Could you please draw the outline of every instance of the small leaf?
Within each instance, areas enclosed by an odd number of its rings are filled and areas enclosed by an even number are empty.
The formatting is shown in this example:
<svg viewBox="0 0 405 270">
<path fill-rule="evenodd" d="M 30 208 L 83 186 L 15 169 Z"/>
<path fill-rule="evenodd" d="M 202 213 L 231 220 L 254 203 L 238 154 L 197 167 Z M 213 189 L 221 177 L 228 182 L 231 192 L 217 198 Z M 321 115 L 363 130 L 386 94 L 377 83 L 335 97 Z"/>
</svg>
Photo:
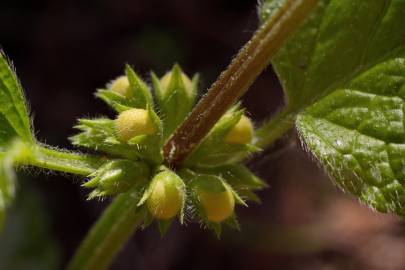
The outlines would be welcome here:
<svg viewBox="0 0 405 270">
<path fill-rule="evenodd" d="M 23 141 L 32 142 L 34 139 L 31 130 L 30 121 L 25 100 L 21 86 L 16 75 L 8 63 L 4 54 L 0 51 L 0 144 L 5 141 L 8 141 L 13 133 L 20 137 Z"/>
</svg>

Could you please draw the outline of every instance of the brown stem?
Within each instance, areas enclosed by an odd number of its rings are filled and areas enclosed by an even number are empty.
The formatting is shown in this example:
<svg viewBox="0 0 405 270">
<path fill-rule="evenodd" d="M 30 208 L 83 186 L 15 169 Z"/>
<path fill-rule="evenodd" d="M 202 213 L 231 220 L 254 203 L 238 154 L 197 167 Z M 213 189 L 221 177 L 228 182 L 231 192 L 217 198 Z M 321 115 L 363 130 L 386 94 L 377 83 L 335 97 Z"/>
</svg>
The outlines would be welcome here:
<svg viewBox="0 0 405 270">
<path fill-rule="evenodd" d="M 189 115 L 164 146 L 164 153 L 166 164 L 172 167 L 177 167 L 206 135 L 225 112 L 247 91 L 249 87 L 266 67 L 271 59 L 281 46 L 291 32 L 295 30 L 315 5 L 318 0 L 285 0 L 280 7 L 263 25 L 255 34 L 249 42 L 244 46 L 225 71 L 221 73 L 219 77 Z"/>
</svg>

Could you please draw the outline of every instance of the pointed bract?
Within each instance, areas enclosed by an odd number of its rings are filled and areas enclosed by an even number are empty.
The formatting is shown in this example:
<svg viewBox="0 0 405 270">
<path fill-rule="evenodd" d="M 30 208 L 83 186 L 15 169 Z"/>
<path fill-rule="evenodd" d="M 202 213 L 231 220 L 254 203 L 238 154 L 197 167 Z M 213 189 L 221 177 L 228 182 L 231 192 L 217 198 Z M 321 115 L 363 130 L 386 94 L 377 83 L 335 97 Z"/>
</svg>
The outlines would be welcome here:
<svg viewBox="0 0 405 270">
<path fill-rule="evenodd" d="M 159 106 L 159 110 L 164 121 L 164 138 L 168 138 L 177 127 L 185 118 L 192 108 L 194 104 L 197 91 L 198 77 L 194 77 L 192 82 L 189 77 L 183 73 L 181 69 L 178 65 L 174 65 L 174 67 L 159 80 L 156 75 L 152 74 L 152 82 L 156 94 L 157 102 Z"/>
</svg>

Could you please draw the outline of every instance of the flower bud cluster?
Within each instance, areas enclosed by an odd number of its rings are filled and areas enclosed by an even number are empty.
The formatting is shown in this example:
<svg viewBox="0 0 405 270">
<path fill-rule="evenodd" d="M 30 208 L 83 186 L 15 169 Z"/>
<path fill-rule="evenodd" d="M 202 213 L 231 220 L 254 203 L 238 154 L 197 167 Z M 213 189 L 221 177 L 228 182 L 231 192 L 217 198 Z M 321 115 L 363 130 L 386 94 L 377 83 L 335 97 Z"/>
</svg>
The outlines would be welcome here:
<svg viewBox="0 0 405 270">
<path fill-rule="evenodd" d="M 157 219 L 161 232 L 165 232 L 172 221 L 177 217 L 183 222 L 184 217 L 194 216 L 205 223 L 207 227 L 213 229 L 219 234 L 222 224 L 238 227 L 234 212 L 236 204 L 246 205 L 244 200 L 259 200 L 254 192 L 264 187 L 263 182 L 239 163 L 252 153 L 259 150 L 251 145 L 254 135 L 254 128 L 251 121 L 237 105 L 226 113 L 185 161 L 182 168 L 177 171 L 171 170 L 163 165 L 163 145 L 191 110 L 194 105 L 197 94 L 198 75 L 190 79 L 177 64 L 160 79 L 153 72 L 151 76 L 153 91 L 128 65 L 124 75 L 117 78 L 108 84 L 106 88 L 97 91 L 96 96 L 106 102 L 118 115 L 114 118 L 80 119 L 76 127 L 81 132 L 70 138 L 74 145 L 105 153 L 107 157 L 105 164 L 89 177 L 91 179 L 83 185 L 92 189 L 88 198 L 103 197 L 133 190 L 143 194 L 137 206 L 145 211 L 145 225 Z"/>
</svg>

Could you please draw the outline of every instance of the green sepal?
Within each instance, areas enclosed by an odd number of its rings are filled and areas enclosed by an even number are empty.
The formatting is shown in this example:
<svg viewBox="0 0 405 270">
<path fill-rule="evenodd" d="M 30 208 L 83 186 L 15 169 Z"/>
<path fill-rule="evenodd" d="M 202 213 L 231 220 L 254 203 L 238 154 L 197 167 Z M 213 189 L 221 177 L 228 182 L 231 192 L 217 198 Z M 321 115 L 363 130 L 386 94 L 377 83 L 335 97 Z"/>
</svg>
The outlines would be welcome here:
<svg viewBox="0 0 405 270">
<path fill-rule="evenodd" d="M 143 213 L 144 211 L 144 216 L 142 225 L 142 229 L 144 229 L 150 226 L 154 220 L 154 217 L 151 215 L 146 206 L 143 206 L 142 209 Z"/>
<path fill-rule="evenodd" d="M 128 141 L 128 145 L 136 149 L 137 155 L 142 159 L 144 159 L 151 163 L 155 165 L 160 165 L 163 161 L 163 156 L 162 151 L 163 142 L 162 135 L 163 129 L 161 120 L 158 116 L 150 106 L 148 106 L 147 109 L 150 116 L 154 125 L 156 126 L 158 130 L 155 134 L 149 135 L 143 135 L 137 136 Z"/>
<path fill-rule="evenodd" d="M 166 220 L 159 220 L 157 221 L 159 230 L 161 237 L 164 237 L 173 221 L 173 217 L 172 219 Z"/>
<path fill-rule="evenodd" d="M 97 171 L 90 175 L 91 179 L 82 185 L 83 187 L 90 188 L 94 188 L 94 192 L 91 192 L 88 199 L 92 199 L 98 197 L 113 195 L 127 191 L 131 189 L 137 189 L 141 190 L 146 184 L 150 176 L 150 169 L 148 165 L 142 162 L 135 162 L 128 160 L 118 159 L 116 160 L 112 160 L 100 167 Z"/>
<path fill-rule="evenodd" d="M 221 177 L 217 175 L 212 175 L 196 173 L 191 173 L 191 170 L 182 170 L 182 175 L 187 177 L 187 185 L 190 190 L 190 194 L 189 199 L 191 204 L 195 210 L 195 213 L 201 221 L 208 229 L 213 230 L 218 238 L 220 238 L 222 230 L 221 224 L 227 224 L 231 218 L 236 219 L 235 213 L 229 218 L 220 223 L 214 222 L 208 220 L 204 209 L 201 203 L 198 198 L 197 189 L 201 189 L 206 191 L 215 192 L 223 192 L 230 189 L 234 197 L 236 203 L 241 204 L 247 206 L 246 204 L 227 182 Z M 230 224 L 235 224 L 231 222 Z"/>
<path fill-rule="evenodd" d="M 130 85 L 130 89 L 133 94 L 133 98 L 131 99 L 135 108 L 140 108 L 144 109 L 148 107 L 153 107 L 153 100 L 151 92 L 149 88 L 145 82 L 141 79 L 129 65 L 126 65 L 125 71 Z"/>
<path fill-rule="evenodd" d="M 135 137 L 126 143 L 124 143 L 118 140 L 115 134 L 114 120 L 106 118 L 90 119 L 79 119 L 78 123 L 75 127 L 83 132 L 69 138 L 73 145 L 92 149 L 92 150 L 104 152 L 122 158 L 134 160 L 144 159 L 154 164 L 160 164 L 163 159 L 161 152 L 162 143 L 162 125 L 156 113 L 148 106 L 149 113 L 154 123 L 158 128 L 158 133 L 151 135 L 141 135 Z"/>
<path fill-rule="evenodd" d="M 261 179 L 253 173 L 245 166 L 241 164 L 231 164 L 209 169 L 201 169 L 198 171 L 204 172 L 208 172 L 221 175 L 235 189 L 240 186 L 244 186 L 248 188 L 255 189 L 262 189 L 268 187 L 268 184 Z"/>
<path fill-rule="evenodd" d="M 175 64 L 169 73 L 159 80 L 152 72 L 152 84 L 155 90 L 157 103 L 159 107 L 159 111 L 164 121 L 164 138 L 168 138 L 171 134 L 184 119 L 191 110 L 195 102 L 198 83 L 198 75 L 194 76 L 192 82 L 186 82 L 183 77 L 184 75 L 179 65 Z"/>
<path fill-rule="evenodd" d="M 119 113 L 132 108 L 137 108 L 144 109 L 148 106 L 153 107 L 153 101 L 152 97 L 151 92 L 147 85 L 134 71 L 129 65 L 126 65 L 125 71 L 129 82 L 129 89 L 130 93 L 128 97 L 126 97 L 109 89 L 100 89 L 95 93 L 96 97 L 101 99 L 114 110 Z"/>
<path fill-rule="evenodd" d="M 162 165 L 154 172 L 155 174 L 149 184 L 144 190 L 141 199 L 136 206 L 145 208 L 148 213 L 148 218 L 155 219 L 152 213 L 150 213 L 148 208 L 147 201 L 152 194 L 153 190 L 157 183 L 157 181 L 164 181 L 165 185 L 174 185 L 174 187 L 182 193 L 182 199 L 179 211 L 176 215 L 171 218 L 167 219 L 160 218 L 156 217 L 157 223 L 164 222 L 160 226 L 165 224 L 164 220 L 165 221 L 172 221 L 177 215 L 179 218 L 179 222 L 183 225 L 184 218 L 184 214 L 187 197 L 186 190 L 186 186 L 182 178 L 176 173 L 166 167 Z M 165 176 L 167 178 L 161 178 L 161 173 L 166 173 Z M 170 175 L 169 183 L 167 176 Z"/>
<path fill-rule="evenodd" d="M 190 185 L 193 188 L 200 188 L 206 191 L 214 192 L 217 193 L 226 191 L 228 189 L 231 191 L 234 197 L 236 203 L 246 206 L 248 205 L 245 202 L 238 194 L 233 188 L 233 187 L 226 182 L 220 175 L 212 174 L 211 175 L 207 174 L 196 174 L 193 179 Z"/>
<path fill-rule="evenodd" d="M 135 160 L 139 159 L 138 148 L 134 147 L 131 147 L 126 144 L 121 142 L 116 138 L 115 133 L 114 121 L 110 119 L 106 118 L 99 118 L 97 119 L 79 119 L 78 124 L 74 127 L 82 131 L 82 132 L 69 138 L 73 145 L 88 148 L 93 150 L 102 152 L 107 153 L 119 157 Z"/>
<path fill-rule="evenodd" d="M 142 211 L 145 211 L 143 220 L 142 229 L 144 229 L 148 227 L 156 220 L 156 221 L 161 237 L 164 237 L 168 230 L 174 219 L 175 218 L 172 218 L 168 220 L 159 220 L 155 219 L 151 213 L 148 210 L 146 206 L 142 206 Z"/>
<path fill-rule="evenodd" d="M 200 174 L 196 174 L 193 178 L 193 179 L 189 184 L 192 189 L 196 188 L 200 188 L 206 191 L 215 192 L 217 193 L 226 191 L 226 187 L 225 187 L 223 179 L 219 176 L 218 175 Z"/>
<path fill-rule="evenodd" d="M 217 223 L 207 222 L 205 223 L 208 229 L 213 230 L 218 240 L 219 239 L 221 238 L 222 230 L 222 225 L 221 223 Z"/>
<path fill-rule="evenodd" d="M 239 121 L 243 114 L 243 110 L 232 110 L 220 119 L 210 132 L 188 157 L 185 161 L 184 164 L 189 167 L 207 167 L 205 168 L 214 167 L 239 162 L 253 153 L 260 151 L 260 149 L 250 144 L 242 144 L 226 143 L 225 138 L 230 131 Z"/>
<path fill-rule="evenodd" d="M 235 214 L 233 215 L 223 222 L 223 224 L 227 225 L 228 226 L 233 229 L 240 231 L 241 229 L 240 224 L 237 219 L 236 215 Z"/>
<path fill-rule="evenodd" d="M 182 178 L 186 185 L 193 180 L 193 179 L 197 174 L 196 172 L 188 168 L 181 168 L 178 172 L 177 170 L 177 174 Z"/>
<path fill-rule="evenodd" d="M 145 204 L 151 193 L 151 187 L 149 184 L 144 191 L 143 190 L 142 196 L 137 205 L 139 207 L 143 206 Z"/>
<path fill-rule="evenodd" d="M 232 215 L 232 216 L 220 223 L 211 222 L 206 220 L 204 222 L 206 227 L 214 232 L 217 238 L 219 239 L 221 238 L 222 230 L 222 226 L 225 225 L 232 229 L 240 231 L 241 229 L 240 225 L 235 214 Z"/>
<path fill-rule="evenodd" d="M 110 90 L 106 89 L 99 89 L 94 95 L 102 100 L 115 111 L 119 113 L 129 109 L 132 107 L 134 107 L 134 103 L 131 98 L 127 98 Z"/>
<path fill-rule="evenodd" d="M 245 207 L 249 206 L 247 204 L 242 198 L 232 187 L 232 186 L 225 182 L 225 180 L 222 180 L 224 186 L 228 188 L 232 193 L 235 200 L 235 203 L 241 205 L 245 206 Z"/>
<path fill-rule="evenodd" d="M 200 169 L 199 172 L 211 173 L 212 174 L 217 174 L 224 178 L 226 181 L 236 192 L 243 200 L 248 200 L 260 203 L 260 198 L 253 192 L 269 187 L 264 181 L 254 174 L 247 168 L 241 164 L 230 164 L 227 165 L 210 169 Z"/>
</svg>

